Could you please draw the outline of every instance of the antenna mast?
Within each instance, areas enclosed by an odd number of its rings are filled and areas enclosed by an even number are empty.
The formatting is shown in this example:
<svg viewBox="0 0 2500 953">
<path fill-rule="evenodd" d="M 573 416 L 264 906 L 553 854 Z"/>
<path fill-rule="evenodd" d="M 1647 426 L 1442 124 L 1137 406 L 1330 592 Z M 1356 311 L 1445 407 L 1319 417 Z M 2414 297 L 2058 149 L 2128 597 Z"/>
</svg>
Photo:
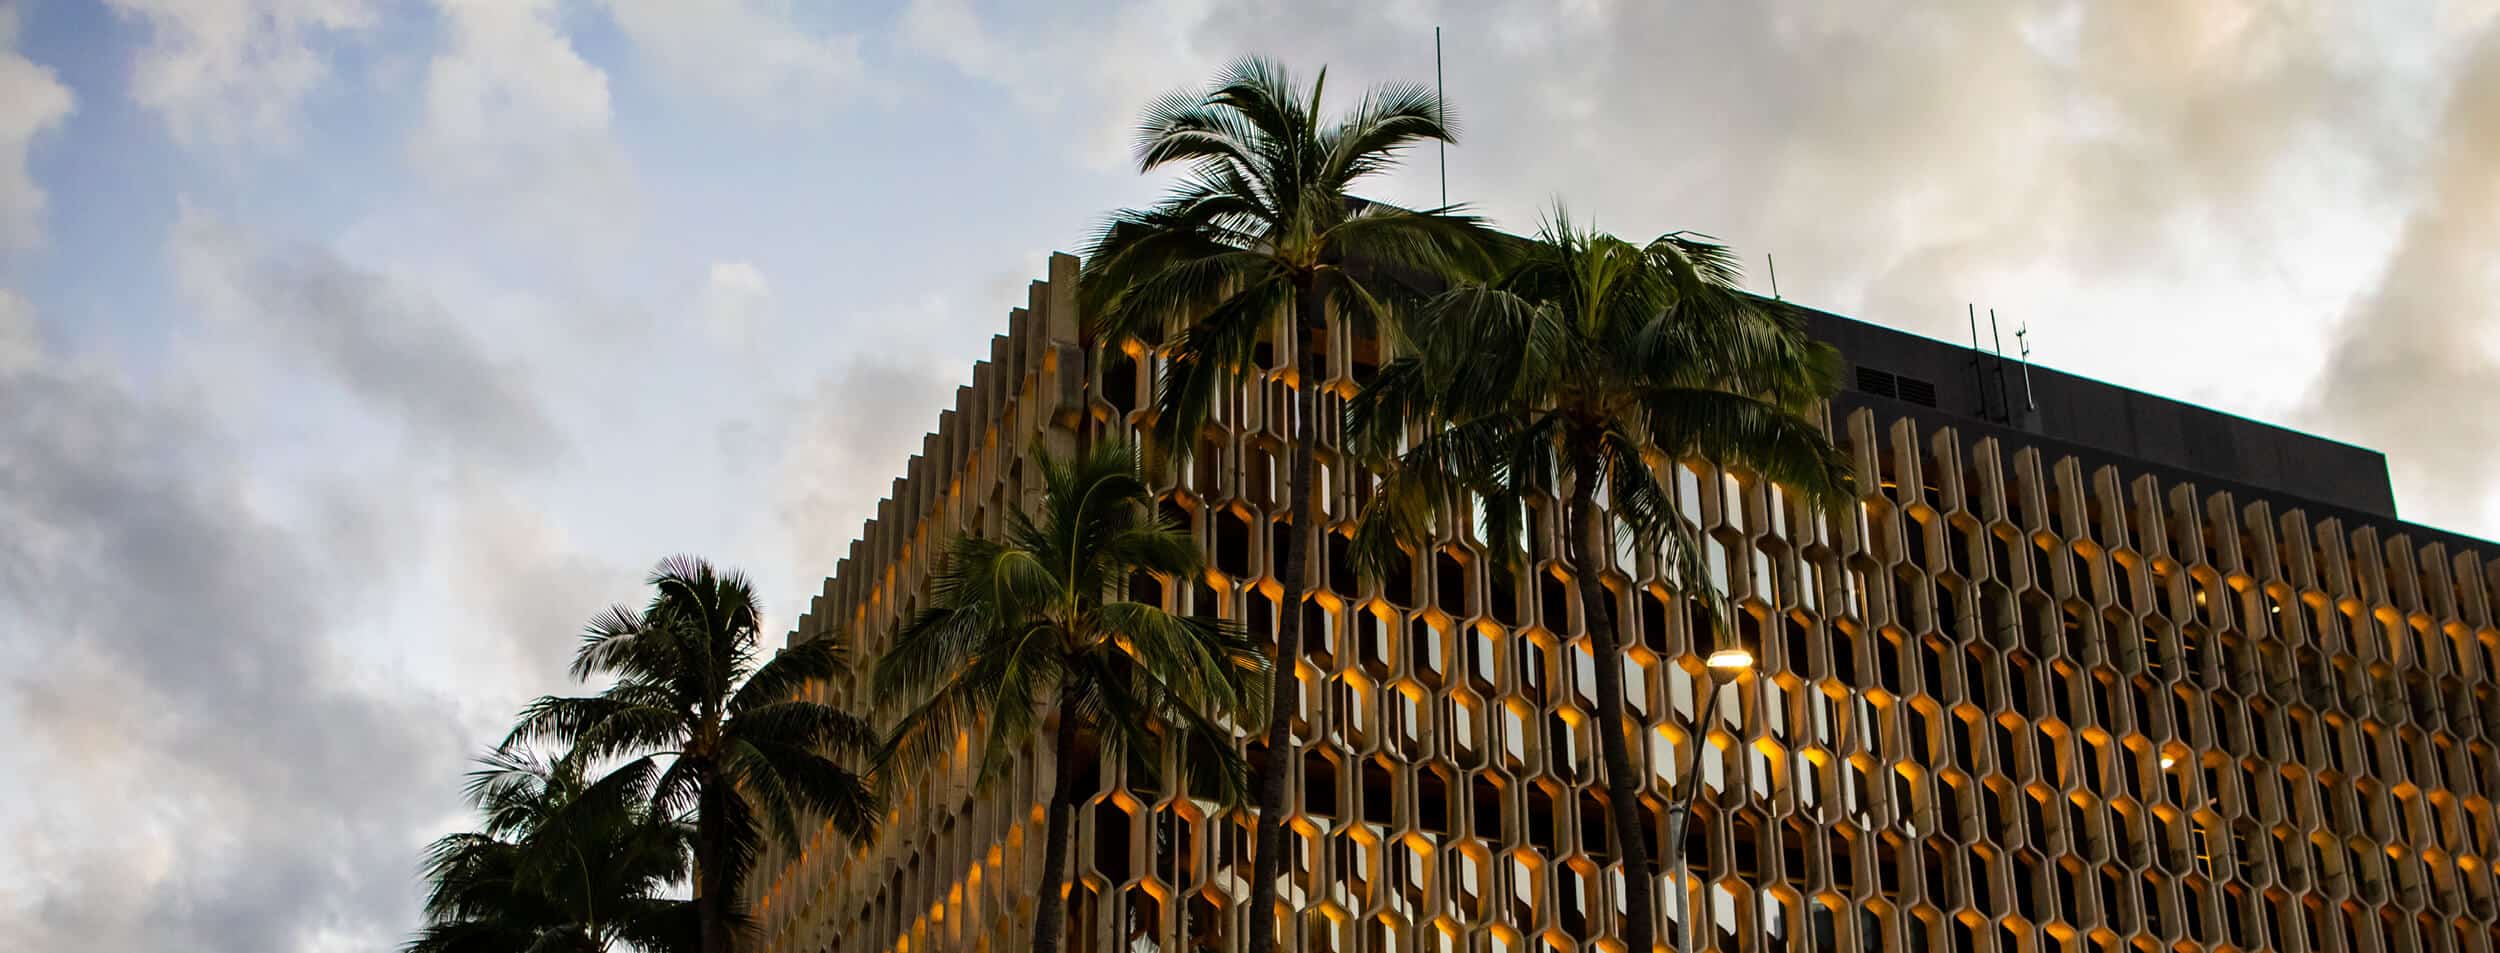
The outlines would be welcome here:
<svg viewBox="0 0 2500 953">
<path fill-rule="evenodd" d="M 1446 99 L 1443 74 L 1442 57 L 1441 26 L 1436 25 L 1434 29 L 1435 47 L 1436 97 L 1446 122 Z M 1446 139 L 1438 141 L 1440 177 L 1441 206 L 1446 209 L 1448 205 L 1447 182 Z"/>
<path fill-rule="evenodd" d="M 1775 301 L 1782 300 L 1778 286 L 1775 257 L 1766 253 L 1766 264 L 1768 265 L 1769 277 Z"/>
<path fill-rule="evenodd" d="M 2005 369 L 2002 353 L 2001 335 L 1995 310 L 1991 307 L 1991 338 L 1994 345 L 1995 357 L 1995 374 L 1999 405 L 2003 409 L 1999 422 L 2011 423 L 2010 395 L 2007 391 Z"/>
<path fill-rule="evenodd" d="M 1992 419 L 1985 372 L 1982 361 L 1983 352 L 1977 335 L 1975 303 L 1966 303 L 1970 323 L 1971 345 L 1971 357 L 1969 362 L 1973 373 L 1975 393 L 1981 403 L 1977 414 L 1983 419 Z"/>
<path fill-rule="evenodd" d="M 2017 332 L 2019 355 L 2021 359 L 2022 373 L 2026 401 L 2025 408 L 2027 413 L 2036 412 L 2036 405 L 2033 394 L 2028 357 L 2031 352 L 2027 339 L 2027 321 Z"/>
</svg>

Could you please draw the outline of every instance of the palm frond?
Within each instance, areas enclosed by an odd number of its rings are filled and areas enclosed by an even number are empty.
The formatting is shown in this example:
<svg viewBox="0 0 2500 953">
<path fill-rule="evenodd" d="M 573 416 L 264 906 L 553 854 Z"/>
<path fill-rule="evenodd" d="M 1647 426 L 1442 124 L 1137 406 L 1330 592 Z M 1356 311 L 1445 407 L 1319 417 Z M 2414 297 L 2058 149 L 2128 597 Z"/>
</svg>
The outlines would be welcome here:
<svg viewBox="0 0 2500 953">
<path fill-rule="evenodd" d="M 754 671 L 731 699 L 729 709 L 733 715 L 757 707 L 791 699 L 811 683 L 850 675 L 851 666 L 846 644 L 829 635 L 784 648 Z"/>
</svg>

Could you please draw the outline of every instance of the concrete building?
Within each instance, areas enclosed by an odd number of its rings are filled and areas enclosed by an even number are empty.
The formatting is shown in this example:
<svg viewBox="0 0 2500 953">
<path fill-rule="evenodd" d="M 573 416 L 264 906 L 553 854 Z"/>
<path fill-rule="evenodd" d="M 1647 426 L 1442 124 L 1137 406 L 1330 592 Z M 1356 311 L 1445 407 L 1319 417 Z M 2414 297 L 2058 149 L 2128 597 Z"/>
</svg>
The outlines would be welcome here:
<svg viewBox="0 0 2500 953">
<path fill-rule="evenodd" d="M 1700 664 L 1687 613 L 1658 589 L 1656 559 L 1634 553 L 1605 568 L 1630 650 L 1614 660 L 1592 657 L 1547 519 L 1520 574 L 1495 571 L 1464 525 L 1385 580 L 1359 579 L 1345 563 L 1345 531 L 1368 487 L 1323 448 L 1326 489 L 1298 722 L 1288 948 L 1312 951 L 1562 951 L 1607 949 L 1618 902 L 1592 726 L 1595 665 L 1624 666 L 1654 833 L 1675 797 L 1698 794 L 1684 870 L 1660 879 L 1665 938 L 1674 950 L 2492 952 L 2500 913 L 2491 864 L 2500 856 L 2500 548 L 2398 520 L 2381 455 L 2368 451 L 1817 312 L 1811 328 L 1850 360 L 1851 388 L 1831 402 L 1830 425 L 1861 474 L 1863 504 L 1813 517 L 1766 483 L 1696 465 L 1677 473 L 1678 497 L 1760 651 L 1757 670 L 1726 681 Z M 1095 360 L 1073 312 L 1074 258 L 1057 256 L 789 637 L 805 641 L 838 629 L 873 654 L 916 603 L 944 542 L 1036 494 L 1027 448 L 1117 435 L 1149 397 L 1151 355 Z M 1030 752 L 1009 779 L 975 798 L 966 751 L 955 765 L 903 790 L 883 839 L 861 852 L 831 837 L 768 858 L 754 902 L 771 951 L 1018 950 L 1031 916 L 1049 752 Z M 1105 764 L 1087 774 L 1073 852 L 1070 923 L 1082 951 L 1226 949 L 1243 932 L 1249 822 Z M 1230 402 L 1197 460 L 1163 489 L 1211 557 L 1206 579 L 1169 582 L 1149 596 L 1269 628 L 1278 613 L 1273 548 L 1289 386 L 1281 372 Z M 1378 362 L 1377 349 L 1336 331 L 1321 385 L 1343 396 Z M 820 690 L 836 702 L 866 703 L 864 679 Z"/>
</svg>

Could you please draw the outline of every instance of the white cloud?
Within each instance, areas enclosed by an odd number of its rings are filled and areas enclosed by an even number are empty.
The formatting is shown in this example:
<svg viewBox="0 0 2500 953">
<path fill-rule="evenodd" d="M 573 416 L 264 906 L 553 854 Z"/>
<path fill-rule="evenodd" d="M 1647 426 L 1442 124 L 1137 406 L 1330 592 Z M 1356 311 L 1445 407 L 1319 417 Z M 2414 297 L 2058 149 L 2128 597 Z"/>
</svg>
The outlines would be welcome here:
<svg viewBox="0 0 2500 953">
<path fill-rule="evenodd" d="M 897 45 L 950 65 L 966 75 L 990 83 L 1025 108 L 1067 115 L 1072 141 L 1062 144 L 1092 168 L 1109 169 L 1126 165 L 1135 111 L 1147 98 L 1177 86 L 1202 81 L 1239 38 L 1206 30 L 1223 5 L 1219 0 L 1136 0 L 1077 11 L 1057 6 L 1031 6 L 1024 12 L 1051 11 L 1061 15 L 1035 24 L 999 25 L 968 0 L 910 0 L 896 26 Z M 1296 32 L 1318 30 L 1315 21 L 1342 17 L 1332 9 L 1325 17 L 1283 17 Z M 1300 44 L 1280 44 L 1271 49 L 1291 50 Z"/>
<path fill-rule="evenodd" d="M 812 29 L 798 21 L 798 8 L 788 0 L 607 0 L 615 21 L 640 51 L 658 66 L 671 84 L 692 89 L 756 117 L 773 120 L 797 120 L 857 93 L 867 78 L 857 35 Z"/>
<path fill-rule="evenodd" d="M 417 162 L 481 211 L 500 215 L 548 238 L 569 241 L 608 241 L 630 228 L 636 206 L 628 161 L 609 132 L 613 109 L 608 75 L 581 56 L 562 27 L 555 0 L 438 0 L 447 38 L 430 63 L 425 84 L 425 121 L 414 142 Z"/>
<path fill-rule="evenodd" d="M 75 97 L 50 68 L 35 63 L 14 51 L 18 26 L 15 9 L 0 9 L 0 254 L 36 248 L 42 241 L 42 217 L 46 203 L 45 194 L 33 179 L 28 168 L 29 152 L 36 137 L 61 124 L 75 109 Z"/>
<path fill-rule="evenodd" d="M 743 346 L 751 341 L 771 315 L 772 291 L 763 272 L 750 262 L 715 262 L 710 268 L 699 307 L 708 329 L 717 339 L 734 346 Z"/>
<path fill-rule="evenodd" d="M 119 14 L 148 24 L 153 43 L 135 59 L 130 93 L 136 101 L 159 114 L 178 140 L 188 144 L 243 145 L 291 145 L 296 137 L 295 118 L 307 97 L 333 80 L 325 45 L 341 34 L 364 30 L 375 22 L 375 8 L 365 0 L 106 0 Z"/>
</svg>

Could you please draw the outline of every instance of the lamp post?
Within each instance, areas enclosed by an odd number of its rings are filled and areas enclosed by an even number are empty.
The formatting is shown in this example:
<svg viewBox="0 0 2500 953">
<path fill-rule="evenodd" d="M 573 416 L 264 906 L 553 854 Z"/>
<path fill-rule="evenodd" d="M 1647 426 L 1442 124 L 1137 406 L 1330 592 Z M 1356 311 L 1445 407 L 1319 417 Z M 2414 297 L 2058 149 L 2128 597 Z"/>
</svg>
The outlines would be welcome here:
<svg viewBox="0 0 2500 953">
<path fill-rule="evenodd" d="M 1676 775 L 1679 786 L 1667 817 L 1667 848 L 1677 890 L 1686 891 L 1679 906 L 1682 937 L 1677 949 L 1692 950 L 1694 913 L 1685 884 L 1689 874 L 1686 830 L 1700 786 L 1699 765 L 1702 750 L 1707 747 L 1708 730 L 1701 730 L 1716 716 L 1721 704 L 1721 692 L 1736 685 L 1741 676 L 1758 665 L 1758 655 L 1742 634 L 1727 626 L 1712 626 L 1712 646 L 1704 662 L 1704 675 L 1711 678 L 1711 685 L 1705 696 L 1705 704 L 1697 710 L 1696 731 L 1689 746 L 1694 750 L 1684 770 Z"/>
</svg>

